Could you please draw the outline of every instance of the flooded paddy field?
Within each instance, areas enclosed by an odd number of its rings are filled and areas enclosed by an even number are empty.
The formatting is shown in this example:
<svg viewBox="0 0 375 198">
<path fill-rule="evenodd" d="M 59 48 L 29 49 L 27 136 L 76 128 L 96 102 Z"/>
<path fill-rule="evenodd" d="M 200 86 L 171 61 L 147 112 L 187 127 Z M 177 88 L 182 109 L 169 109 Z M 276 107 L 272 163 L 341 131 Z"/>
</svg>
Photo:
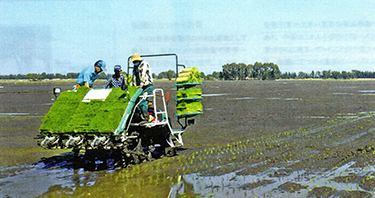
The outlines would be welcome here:
<svg viewBox="0 0 375 198">
<path fill-rule="evenodd" d="M 187 129 L 183 136 L 185 145 L 179 151 L 179 155 L 172 157 L 166 157 L 121 169 L 105 168 L 94 171 L 88 170 L 81 164 L 74 164 L 71 150 L 45 150 L 37 146 L 33 138 L 37 135 L 42 119 L 53 103 L 52 87 L 59 86 L 64 90 L 70 89 L 70 85 L 59 84 L 57 80 L 54 84 L 0 84 L 0 197 L 371 197 L 375 196 L 375 102 L 375 81 L 272 81 L 206 82 L 202 84 L 204 114 L 196 117 L 196 124 Z M 176 90 L 172 83 L 155 83 L 155 87 L 160 87 L 170 92 L 172 97 L 168 105 L 174 128 L 178 126 L 175 121 L 174 95 Z M 100 82 L 96 82 L 96 86 L 100 87 Z"/>
</svg>

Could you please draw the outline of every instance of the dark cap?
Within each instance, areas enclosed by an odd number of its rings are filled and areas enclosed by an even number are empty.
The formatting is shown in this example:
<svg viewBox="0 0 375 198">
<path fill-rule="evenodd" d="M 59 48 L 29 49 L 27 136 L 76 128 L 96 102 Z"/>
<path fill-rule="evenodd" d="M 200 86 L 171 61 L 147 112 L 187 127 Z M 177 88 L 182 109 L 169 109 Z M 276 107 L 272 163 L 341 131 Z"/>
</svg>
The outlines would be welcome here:
<svg viewBox="0 0 375 198">
<path fill-rule="evenodd" d="M 115 65 L 114 67 L 114 71 L 121 71 L 122 70 L 121 65 Z"/>
</svg>

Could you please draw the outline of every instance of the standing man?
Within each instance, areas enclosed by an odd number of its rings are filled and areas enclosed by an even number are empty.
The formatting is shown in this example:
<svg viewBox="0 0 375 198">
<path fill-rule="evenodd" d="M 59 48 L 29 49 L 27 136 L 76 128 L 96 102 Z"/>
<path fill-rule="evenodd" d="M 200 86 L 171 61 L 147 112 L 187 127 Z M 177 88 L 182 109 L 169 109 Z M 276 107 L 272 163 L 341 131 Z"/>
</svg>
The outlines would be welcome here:
<svg viewBox="0 0 375 198">
<path fill-rule="evenodd" d="M 86 67 L 86 68 L 82 70 L 77 79 L 75 89 L 78 89 L 79 86 L 85 86 L 91 88 L 94 82 L 97 78 L 99 73 L 105 70 L 106 64 L 103 60 L 99 60 L 92 66 Z"/>
<path fill-rule="evenodd" d="M 132 81 L 132 85 L 143 89 L 143 92 L 147 92 L 149 95 L 153 94 L 154 87 L 153 85 L 153 81 L 150 64 L 148 63 L 142 59 L 138 53 L 133 53 L 129 62 L 134 64 Z M 139 105 L 139 107 L 145 118 L 148 116 L 148 97 L 147 100 L 142 101 Z"/>
<path fill-rule="evenodd" d="M 116 65 L 115 64 L 114 69 L 115 74 L 109 77 L 108 79 L 103 87 L 106 88 L 114 88 L 112 87 L 119 88 L 119 86 L 122 90 L 126 90 L 127 88 L 127 86 L 125 82 L 125 79 L 124 75 L 120 74 L 122 73 L 122 69 L 120 65 Z"/>
</svg>

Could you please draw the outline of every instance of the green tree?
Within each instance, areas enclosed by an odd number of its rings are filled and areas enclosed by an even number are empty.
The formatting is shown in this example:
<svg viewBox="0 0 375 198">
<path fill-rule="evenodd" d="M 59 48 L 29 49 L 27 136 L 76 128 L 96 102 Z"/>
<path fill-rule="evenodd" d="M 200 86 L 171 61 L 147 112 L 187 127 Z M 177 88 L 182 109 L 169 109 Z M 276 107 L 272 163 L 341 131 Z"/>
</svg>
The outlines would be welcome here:
<svg viewBox="0 0 375 198">
<path fill-rule="evenodd" d="M 214 71 L 212 74 L 212 78 L 217 79 L 221 79 L 222 78 L 221 75 L 222 72 L 218 72 Z"/>
<path fill-rule="evenodd" d="M 63 78 L 67 77 L 59 73 L 56 73 L 55 76 L 55 78 L 61 79 L 65 79 Z"/>
<path fill-rule="evenodd" d="M 254 79 L 258 79 L 258 80 L 262 78 L 262 64 L 260 62 L 256 62 L 256 64 L 255 62 L 252 68 L 252 76 Z"/>
<path fill-rule="evenodd" d="M 247 73 L 248 73 L 247 69 L 247 65 L 243 63 L 239 63 L 238 65 L 237 63 L 237 79 L 241 80 L 245 80 L 247 77 Z"/>
<path fill-rule="evenodd" d="M 315 73 L 313 69 L 312 72 L 310 74 L 310 78 L 315 78 Z"/>
<path fill-rule="evenodd" d="M 78 78 L 79 73 L 67 73 L 67 78 L 71 79 Z"/>
<path fill-rule="evenodd" d="M 27 75 L 27 79 L 32 80 L 36 80 L 37 78 L 37 74 L 33 73 L 28 73 Z"/>
<path fill-rule="evenodd" d="M 280 78 L 280 75 L 281 73 L 279 69 L 278 65 L 271 62 L 272 63 L 265 63 L 264 66 L 266 69 L 265 68 L 266 74 L 265 72 L 266 78 L 264 79 L 273 80 Z"/>
<path fill-rule="evenodd" d="M 331 70 L 323 70 L 322 73 L 322 77 L 323 79 L 327 79 L 331 77 Z"/>
<path fill-rule="evenodd" d="M 301 79 L 305 79 L 309 77 L 309 75 L 307 73 L 300 71 L 298 74 L 297 78 Z"/>
<path fill-rule="evenodd" d="M 172 79 L 175 72 L 171 70 L 168 71 L 160 72 L 157 77 L 157 79 L 170 79 L 170 80 Z"/>
<path fill-rule="evenodd" d="M 206 76 L 204 72 L 200 72 L 200 76 L 201 78 L 205 78 L 205 76 Z"/>
<path fill-rule="evenodd" d="M 342 77 L 341 73 L 338 71 L 332 71 L 331 73 L 331 77 L 335 79 L 341 79 Z"/>
<path fill-rule="evenodd" d="M 222 66 L 223 78 L 225 80 L 233 80 L 234 78 L 234 73 L 233 75 L 234 71 L 232 66 L 233 62 L 232 64 L 226 64 Z"/>
<path fill-rule="evenodd" d="M 320 71 L 317 71 L 316 74 L 316 78 L 321 78 L 322 75 Z"/>
<path fill-rule="evenodd" d="M 173 80 L 171 79 L 175 76 L 175 72 L 172 70 L 168 70 L 167 72 L 167 76 L 168 80 Z"/>
</svg>

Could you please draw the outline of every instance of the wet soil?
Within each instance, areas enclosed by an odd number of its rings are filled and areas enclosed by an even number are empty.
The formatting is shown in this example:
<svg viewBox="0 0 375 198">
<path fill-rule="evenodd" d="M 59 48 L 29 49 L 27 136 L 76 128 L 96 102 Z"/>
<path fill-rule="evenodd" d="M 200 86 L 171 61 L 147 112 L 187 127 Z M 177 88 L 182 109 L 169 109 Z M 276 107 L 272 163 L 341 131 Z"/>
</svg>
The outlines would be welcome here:
<svg viewBox="0 0 375 198">
<path fill-rule="evenodd" d="M 17 197 L 22 190 L 33 189 L 32 197 L 85 197 L 89 196 L 100 197 L 370 197 L 375 195 L 375 145 L 373 138 L 375 133 L 374 90 L 375 81 L 241 81 L 237 82 L 206 82 L 202 84 L 204 114 L 196 117 L 196 123 L 187 129 L 183 136 L 184 146 L 176 157 L 167 157 L 127 168 L 114 170 L 88 171 L 81 167 L 73 167 L 69 151 L 49 151 L 38 148 L 33 137 L 37 135 L 41 120 L 53 103 L 52 89 L 56 83 L 34 84 L 1 84 L 0 95 L 0 141 L 0 195 L 4 197 Z M 176 90 L 172 83 L 160 83 L 155 85 L 172 93 L 168 109 L 173 121 L 173 128 L 179 128 L 173 116 L 175 112 L 174 94 Z M 62 83 L 61 87 L 66 90 L 71 87 Z M 32 185 L 36 182 L 44 185 Z M 30 174 L 36 176 L 30 179 Z M 53 180 L 57 182 L 47 182 Z"/>
</svg>

